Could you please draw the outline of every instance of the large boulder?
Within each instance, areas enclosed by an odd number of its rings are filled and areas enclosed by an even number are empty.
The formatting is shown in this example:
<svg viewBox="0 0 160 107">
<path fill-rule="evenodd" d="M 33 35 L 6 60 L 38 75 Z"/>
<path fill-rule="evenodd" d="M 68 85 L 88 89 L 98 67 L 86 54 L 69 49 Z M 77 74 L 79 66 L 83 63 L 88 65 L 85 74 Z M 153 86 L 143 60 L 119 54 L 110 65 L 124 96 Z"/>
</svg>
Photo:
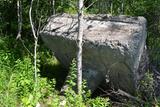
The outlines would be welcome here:
<svg viewBox="0 0 160 107">
<path fill-rule="evenodd" d="M 89 15 L 84 17 L 84 21 L 83 26 L 84 30 L 83 43 L 83 78 L 87 80 L 87 84 L 89 88 L 93 91 L 97 88 L 100 83 L 105 80 L 113 84 L 114 88 L 119 89 L 119 88 L 125 91 L 130 93 L 134 93 L 137 85 L 137 82 L 142 76 L 139 75 L 138 69 L 141 58 L 144 48 L 146 41 L 146 20 L 144 17 L 140 17 L 118 16 L 114 17 L 106 15 Z M 68 68 L 73 58 L 76 58 L 77 48 L 77 35 L 78 27 L 77 16 L 64 14 L 60 15 L 55 15 L 50 17 L 46 25 L 40 33 L 43 40 L 48 47 L 48 48 L 52 50 L 57 58 L 64 66 Z"/>
</svg>

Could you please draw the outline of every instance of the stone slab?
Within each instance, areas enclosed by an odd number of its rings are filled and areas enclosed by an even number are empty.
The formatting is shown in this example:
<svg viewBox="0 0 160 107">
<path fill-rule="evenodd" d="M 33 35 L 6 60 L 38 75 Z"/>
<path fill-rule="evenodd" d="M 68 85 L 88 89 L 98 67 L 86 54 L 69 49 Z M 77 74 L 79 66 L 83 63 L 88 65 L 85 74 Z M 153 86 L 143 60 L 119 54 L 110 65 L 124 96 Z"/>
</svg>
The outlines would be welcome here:
<svg viewBox="0 0 160 107">
<path fill-rule="evenodd" d="M 139 65 L 146 41 L 147 34 L 146 31 L 146 19 L 143 17 L 116 16 L 101 15 L 87 15 L 84 19 L 83 28 L 84 26 L 83 47 L 83 78 L 87 80 L 88 86 L 93 92 L 104 79 L 112 84 L 114 88 L 119 89 L 119 88 L 130 93 L 134 93 L 136 88 L 137 82 L 140 78 L 138 71 Z M 69 66 L 72 59 L 76 58 L 77 46 L 77 37 L 78 25 L 77 16 L 65 14 L 55 15 L 50 17 L 46 25 L 40 33 L 43 40 L 48 48 L 52 50 L 57 58 L 65 67 Z"/>
</svg>

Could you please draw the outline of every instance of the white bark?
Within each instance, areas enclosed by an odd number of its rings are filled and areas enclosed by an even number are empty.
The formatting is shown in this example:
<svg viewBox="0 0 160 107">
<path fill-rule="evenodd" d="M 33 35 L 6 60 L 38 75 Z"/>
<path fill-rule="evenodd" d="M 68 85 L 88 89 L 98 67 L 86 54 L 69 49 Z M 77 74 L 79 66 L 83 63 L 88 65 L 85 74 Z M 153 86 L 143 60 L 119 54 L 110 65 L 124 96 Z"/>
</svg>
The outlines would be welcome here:
<svg viewBox="0 0 160 107">
<path fill-rule="evenodd" d="M 78 94 L 81 95 L 82 89 L 82 45 L 83 31 L 83 0 L 79 0 L 78 3 L 78 34 L 77 38 L 78 42 L 78 46 L 77 61 L 77 84 Z"/>
<path fill-rule="evenodd" d="M 32 9 L 34 0 L 32 0 L 31 3 L 29 11 L 29 17 L 32 30 L 32 31 L 34 38 L 35 43 L 34 44 L 34 68 L 35 82 L 35 87 L 36 87 L 38 83 L 37 80 L 37 50 L 38 36 L 37 38 L 36 34 L 33 23 L 32 18 Z"/>
<path fill-rule="evenodd" d="M 19 39 L 21 37 L 22 27 L 22 5 L 21 0 L 17 0 L 17 9 L 18 23 L 18 33 L 16 39 Z"/>
<path fill-rule="evenodd" d="M 29 17 L 32 30 L 32 32 L 35 40 L 36 39 L 37 39 L 34 27 L 32 19 L 32 9 L 34 0 L 32 0 L 31 3 L 29 11 Z"/>
<path fill-rule="evenodd" d="M 113 2 L 111 0 L 110 12 L 111 10 L 111 15 L 113 15 Z"/>
<path fill-rule="evenodd" d="M 121 14 L 124 14 L 124 0 L 122 0 L 121 7 Z"/>
<path fill-rule="evenodd" d="M 52 0 L 52 13 L 54 16 L 55 12 L 55 0 Z"/>
<path fill-rule="evenodd" d="M 23 20 L 22 22 L 23 19 L 22 16 L 22 0 L 17 0 L 17 11 L 18 25 L 18 33 L 16 39 L 19 39 L 21 42 L 23 46 L 30 55 L 32 56 L 32 54 L 26 46 L 24 42 L 21 37 L 22 27 L 23 22 L 22 24 Z"/>
</svg>

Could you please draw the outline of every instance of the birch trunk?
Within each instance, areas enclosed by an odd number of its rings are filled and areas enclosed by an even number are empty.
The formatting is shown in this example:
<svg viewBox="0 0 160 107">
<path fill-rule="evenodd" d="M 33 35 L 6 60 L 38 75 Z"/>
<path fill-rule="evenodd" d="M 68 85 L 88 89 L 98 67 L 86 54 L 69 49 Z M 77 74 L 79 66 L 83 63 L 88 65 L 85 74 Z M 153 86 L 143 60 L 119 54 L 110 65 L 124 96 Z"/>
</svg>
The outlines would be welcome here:
<svg viewBox="0 0 160 107">
<path fill-rule="evenodd" d="M 124 0 L 122 0 L 121 7 L 121 15 L 124 14 Z"/>
<path fill-rule="evenodd" d="M 55 12 L 55 0 L 52 0 L 52 13 L 54 16 Z"/>
<path fill-rule="evenodd" d="M 21 0 L 17 0 L 17 9 L 18 23 L 18 33 L 16 39 L 19 39 L 21 37 L 22 27 L 22 5 Z"/>
<path fill-rule="evenodd" d="M 35 88 L 36 88 L 38 83 L 37 78 L 37 49 L 38 37 L 36 35 L 35 29 L 33 24 L 32 17 L 32 9 L 34 0 L 32 0 L 31 3 L 29 11 L 29 17 L 32 30 L 32 31 L 34 38 L 34 43 L 35 41 L 34 46 L 34 68 L 35 82 Z"/>
<path fill-rule="evenodd" d="M 78 42 L 78 46 L 77 61 L 77 90 L 79 95 L 81 95 L 82 91 L 82 45 L 83 31 L 83 0 L 79 0 L 78 3 L 78 34 L 77 38 Z"/>
</svg>

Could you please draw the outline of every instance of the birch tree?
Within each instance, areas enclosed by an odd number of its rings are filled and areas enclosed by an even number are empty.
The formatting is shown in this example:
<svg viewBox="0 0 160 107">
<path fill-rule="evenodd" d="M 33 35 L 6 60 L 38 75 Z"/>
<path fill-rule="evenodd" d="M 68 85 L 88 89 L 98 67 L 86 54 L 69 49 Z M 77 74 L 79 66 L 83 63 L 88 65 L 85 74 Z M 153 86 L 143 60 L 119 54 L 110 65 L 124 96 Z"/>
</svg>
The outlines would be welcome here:
<svg viewBox="0 0 160 107">
<path fill-rule="evenodd" d="M 17 9 L 18 23 L 18 30 L 17 39 L 21 37 L 22 27 L 22 5 L 21 0 L 17 0 Z"/>
<path fill-rule="evenodd" d="M 120 1 L 122 2 L 121 5 L 121 13 L 119 14 L 124 14 L 124 0 Z"/>
<path fill-rule="evenodd" d="M 82 45 L 83 31 L 83 0 L 78 0 L 78 34 L 77 39 L 78 45 L 77 60 L 77 90 L 79 95 L 81 95 L 82 89 Z"/>
<path fill-rule="evenodd" d="M 55 0 L 51 0 L 52 13 L 54 16 L 55 12 Z"/>
<path fill-rule="evenodd" d="M 34 0 L 31 0 L 31 3 L 29 11 L 29 15 L 30 23 L 33 35 L 34 39 L 34 67 L 35 81 L 35 87 L 36 87 L 38 83 L 37 78 L 37 50 L 38 40 L 38 36 L 36 34 L 35 28 L 33 23 L 32 16 L 32 12 L 33 4 Z"/>
</svg>

